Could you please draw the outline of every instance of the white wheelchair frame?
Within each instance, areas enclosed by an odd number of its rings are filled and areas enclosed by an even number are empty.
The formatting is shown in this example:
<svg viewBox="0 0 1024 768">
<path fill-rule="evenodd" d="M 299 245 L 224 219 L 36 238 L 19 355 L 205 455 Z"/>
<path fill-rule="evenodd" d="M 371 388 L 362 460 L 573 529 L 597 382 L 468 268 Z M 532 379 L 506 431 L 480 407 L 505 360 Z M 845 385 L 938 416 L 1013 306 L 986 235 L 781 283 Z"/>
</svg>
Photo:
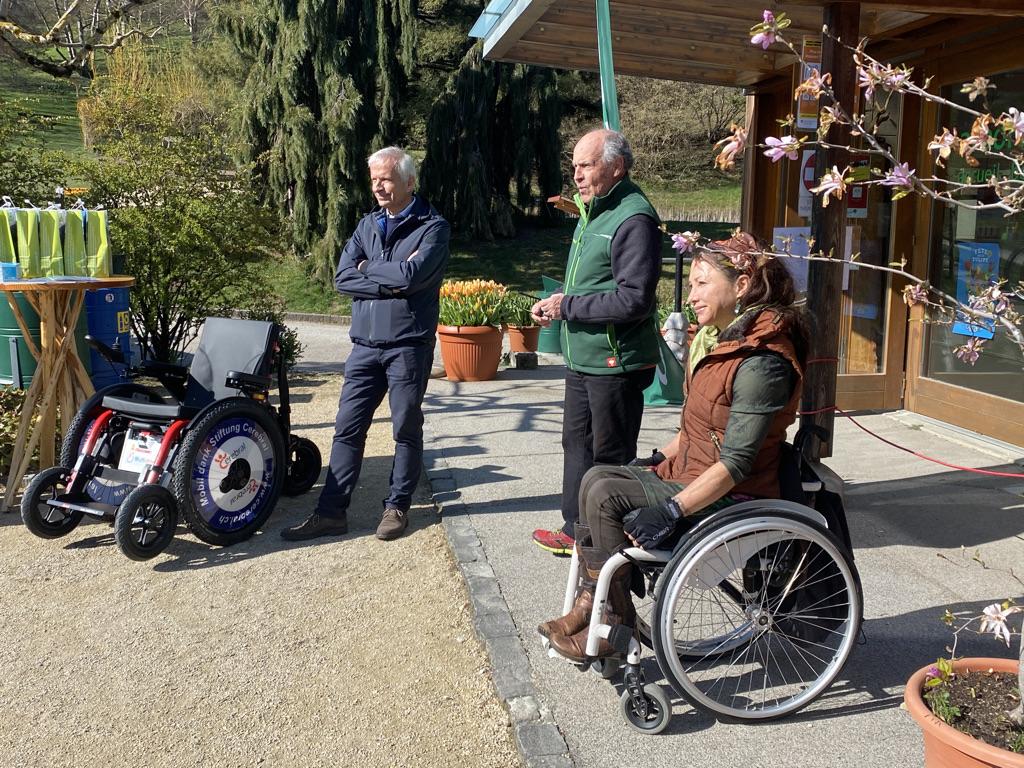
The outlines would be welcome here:
<svg viewBox="0 0 1024 768">
<path fill-rule="evenodd" d="M 645 733 L 659 733 L 668 725 L 672 708 L 670 697 L 659 685 L 645 683 L 641 665 L 642 646 L 638 636 L 643 630 L 605 624 L 604 617 L 612 578 L 624 564 L 663 566 L 655 588 L 653 618 L 648 628 L 660 669 L 680 694 L 692 704 L 719 717 L 738 720 L 766 720 L 786 716 L 808 705 L 829 687 L 846 662 L 858 633 L 862 616 L 862 596 L 858 575 L 841 536 L 829 530 L 827 518 L 812 507 L 786 500 L 760 499 L 738 503 L 707 516 L 686 533 L 675 550 L 646 550 L 634 547 L 621 549 L 606 561 L 596 582 L 586 653 L 589 660 L 580 667 L 589 667 L 609 679 L 624 665 L 624 690 L 620 699 L 620 712 L 631 727 Z M 680 570 L 689 574 L 674 589 L 673 601 L 683 587 L 712 591 L 726 582 L 729 569 L 786 540 L 789 534 L 820 549 L 836 567 L 816 581 L 823 582 L 828 578 L 842 578 L 848 605 L 841 638 L 820 674 L 783 701 L 766 706 L 736 706 L 722 703 L 706 693 L 709 677 L 697 684 L 688 679 L 689 670 L 668 657 L 664 647 L 671 645 L 677 658 L 691 660 L 690 671 L 709 659 L 752 645 L 774 629 L 773 618 L 763 600 L 760 608 L 742 607 L 748 621 L 742 634 L 735 629 L 703 656 L 687 655 L 678 649 L 670 615 L 664 626 L 657 623 L 658 605 Z M 842 481 L 826 467 L 817 464 L 811 467 L 819 479 L 802 485 L 811 500 L 818 491 L 830 490 L 842 497 Z M 581 561 L 573 550 L 563 604 L 563 613 L 568 613 L 576 600 Z M 620 654 L 596 661 L 600 640 L 608 640 Z M 729 536 L 735 534 L 748 538 L 739 554 L 729 551 Z M 812 616 L 796 614 L 789 620 L 816 626 Z M 780 609 L 797 576 L 795 570 L 776 607 Z M 765 693 L 770 685 L 767 658 L 763 672 Z M 545 637 L 544 644 L 550 656 L 561 658 Z M 727 552 L 732 565 L 722 562 L 722 551 Z M 734 612 L 739 606 L 736 602 L 729 605 Z M 735 661 L 725 671 L 734 672 Z M 797 662 L 803 652 L 796 648 Z M 757 697 L 749 690 L 747 700 Z M 771 637 L 766 641 L 771 654 Z M 813 573 L 817 576 L 827 564 Z"/>
</svg>

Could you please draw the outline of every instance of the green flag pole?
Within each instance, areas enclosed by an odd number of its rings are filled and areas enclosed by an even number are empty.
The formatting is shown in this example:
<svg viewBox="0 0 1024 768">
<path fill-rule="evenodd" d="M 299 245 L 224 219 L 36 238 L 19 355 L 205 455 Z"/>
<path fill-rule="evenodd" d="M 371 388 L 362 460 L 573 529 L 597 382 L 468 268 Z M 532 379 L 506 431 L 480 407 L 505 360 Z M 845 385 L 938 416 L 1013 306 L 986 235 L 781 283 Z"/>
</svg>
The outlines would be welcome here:
<svg viewBox="0 0 1024 768">
<path fill-rule="evenodd" d="M 621 130 L 618 107 L 617 92 L 615 83 L 613 59 L 609 0 L 596 0 L 597 33 L 599 68 L 602 99 L 603 121 L 606 128 L 617 131 Z"/>
</svg>

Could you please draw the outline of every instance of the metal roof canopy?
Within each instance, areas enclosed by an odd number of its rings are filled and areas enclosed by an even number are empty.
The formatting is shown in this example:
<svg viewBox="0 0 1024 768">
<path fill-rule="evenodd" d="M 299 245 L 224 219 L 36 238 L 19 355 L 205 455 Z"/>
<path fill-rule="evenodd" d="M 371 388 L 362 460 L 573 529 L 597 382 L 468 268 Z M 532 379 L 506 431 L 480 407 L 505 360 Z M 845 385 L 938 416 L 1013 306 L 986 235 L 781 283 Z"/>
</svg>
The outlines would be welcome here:
<svg viewBox="0 0 1024 768">
<path fill-rule="evenodd" d="M 1024 0 L 895 0 L 886 3 L 855 0 L 795 0 L 783 3 L 760 0 L 736 0 L 729 2 L 698 0 L 610 0 L 615 72 L 622 74 L 722 85 L 750 87 L 771 77 L 795 62 L 785 45 L 772 45 L 767 51 L 750 44 L 749 28 L 760 21 L 764 7 L 786 13 L 793 23 L 783 34 L 798 46 L 803 36 L 820 37 L 823 5 L 840 4 L 860 5 L 860 34 L 878 42 L 893 42 L 899 49 L 912 50 L 919 32 L 957 16 L 1024 16 Z M 484 56 L 489 59 L 568 69 L 599 71 L 595 0 L 493 0 L 474 29 L 484 40 Z"/>
</svg>

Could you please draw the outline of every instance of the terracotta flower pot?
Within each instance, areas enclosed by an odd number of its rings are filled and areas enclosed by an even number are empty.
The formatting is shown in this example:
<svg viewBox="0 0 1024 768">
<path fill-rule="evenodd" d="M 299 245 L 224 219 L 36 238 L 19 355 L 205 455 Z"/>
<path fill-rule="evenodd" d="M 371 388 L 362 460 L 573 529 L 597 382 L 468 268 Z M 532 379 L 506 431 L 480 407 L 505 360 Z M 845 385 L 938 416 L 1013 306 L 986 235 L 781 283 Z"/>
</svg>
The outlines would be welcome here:
<svg viewBox="0 0 1024 768">
<path fill-rule="evenodd" d="M 502 333 L 500 329 L 492 326 L 449 326 L 439 325 L 437 331 L 441 346 L 441 353 L 445 368 L 447 379 L 451 381 L 486 381 L 494 378 L 501 358 L 501 343 Z"/>
<path fill-rule="evenodd" d="M 510 352 L 536 352 L 538 348 L 540 330 L 540 326 L 511 326 L 506 326 L 509 339 L 510 347 Z"/>
<path fill-rule="evenodd" d="M 922 694 L 926 674 L 932 665 L 919 669 L 909 680 L 906 686 L 904 699 L 907 710 L 923 731 L 925 768 L 1024 768 L 1024 756 L 985 743 L 959 731 L 945 723 L 932 713 Z M 990 670 L 1018 675 L 1018 660 L 1005 658 L 966 658 L 953 661 L 954 672 Z"/>
</svg>

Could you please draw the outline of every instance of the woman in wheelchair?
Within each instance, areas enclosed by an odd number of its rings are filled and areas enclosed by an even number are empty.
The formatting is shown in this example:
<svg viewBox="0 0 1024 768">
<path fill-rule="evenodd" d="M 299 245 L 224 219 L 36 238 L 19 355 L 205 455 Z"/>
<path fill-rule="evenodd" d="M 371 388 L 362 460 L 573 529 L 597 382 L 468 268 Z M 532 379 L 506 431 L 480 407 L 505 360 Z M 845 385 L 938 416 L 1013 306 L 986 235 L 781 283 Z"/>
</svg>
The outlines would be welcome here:
<svg viewBox="0 0 1024 768">
<path fill-rule="evenodd" d="M 614 655 L 611 643 L 601 638 L 596 656 L 586 653 L 596 580 L 605 561 L 629 542 L 636 547 L 669 549 L 699 518 L 741 500 L 755 498 L 780 498 L 779 464 L 786 431 L 796 418 L 808 345 L 807 321 L 794 304 L 796 293 L 792 278 L 781 261 L 764 255 L 754 237 L 741 232 L 726 240 L 715 241 L 694 254 L 690 271 L 688 300 L 696 313 L 699 329 L 692 338 L 686 375 L 686 395 L 678 435 L 653 455 L 623 467 L 601 466 L 592 468 L 581 481 L 579 519 L 587 525 L 576 538 L 582 588 L 570 613 L 542 624 L 537 629 L 560 655 L 577 662 Z M 624 565 L 614 576 L 609 591 L 605 622 L 633 627 L 636 616 L 629 590 L 632 566 Z"/>
</svg>

